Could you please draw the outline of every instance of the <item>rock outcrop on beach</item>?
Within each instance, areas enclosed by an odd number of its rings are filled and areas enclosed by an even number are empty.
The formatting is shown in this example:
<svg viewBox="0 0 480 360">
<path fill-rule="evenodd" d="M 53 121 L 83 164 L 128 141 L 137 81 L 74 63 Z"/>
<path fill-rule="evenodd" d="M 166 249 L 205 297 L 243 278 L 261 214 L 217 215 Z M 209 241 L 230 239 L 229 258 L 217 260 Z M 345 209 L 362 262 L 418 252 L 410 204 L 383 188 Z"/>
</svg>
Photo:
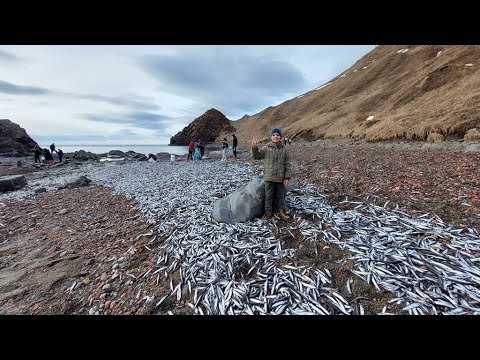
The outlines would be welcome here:
<svg viewBox="0 0 480 360">
<path fill-rule="evenodd" d="M 8 119 L 0 119 L 0 154 L 4 155 L 19 156 L 27 156 L 33 153 L 33 149 L 38 144 L 28 135 L 26 131 L 17 124 L 14 123 Z"/>
<path fill-rule="evenodd" d="M 28 183 L 23 175 L 11 175 L 9 176 L 1 176 L 0 179 L 0 192 L 13 191 L 21 188 Z"/>
<path fill-rule="evenodd" d="M 183 146 L 187 146 L 191 139 L 195 141 L 199 139 L 203 140 L 206 143 L 214 142 L 219 135 L 219 134 L 224 132 L 231 133 L 235 130 L 231 125 L 229 119 L 219 111 L 213 108 L 212 108 L 196 119 L 186 127 L 171 138 L 170 145 Z"/>
</svg>

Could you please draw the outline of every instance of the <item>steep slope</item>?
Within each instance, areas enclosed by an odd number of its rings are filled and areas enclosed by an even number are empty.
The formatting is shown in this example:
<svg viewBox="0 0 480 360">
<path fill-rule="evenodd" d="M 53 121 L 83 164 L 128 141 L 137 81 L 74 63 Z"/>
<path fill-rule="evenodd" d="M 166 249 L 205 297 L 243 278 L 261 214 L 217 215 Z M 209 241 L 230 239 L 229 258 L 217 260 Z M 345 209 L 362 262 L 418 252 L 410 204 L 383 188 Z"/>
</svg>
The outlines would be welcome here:
<svg viewBox="0 0 480 360">
<path fill-rule="evenodd" d="M 189 144 L 190 140 L 194 140 L 201 139 L 205 142 L 213 142 L 218 137 L 219 133 L 224 132 L 230 133 L 235 130 L 231 125 L 229 120 L 222 113 L 217 110 L 212 108 L 196 119 L 186 127 L 171 138 L 170 145 L 177 145 L 181 146 Z"/>
<path fill-rule="evenodd" d="M 245 116 L 241 119 L 231 122 L 240 141 L 247 142 L 254 136 L 265 140 L 270 129 L 275 126 L 281 127 L 286 135 L 295 140 L 310 141 L 325 138 L 353 138 L 377 141 L 399 138 L 423 140 L 432 132 L 461 137 L 471 128 L 480 127 L 480 45 L 457 46 L 427 45 L 401 46 L 382 45 L 377 47 L 358 61 L 353 66 L 324 85 L 274 107 L 270 107 L 252 116 Z M 221 133 L 217 138 L 218 142 L 225 133 Z"/>
</svg>

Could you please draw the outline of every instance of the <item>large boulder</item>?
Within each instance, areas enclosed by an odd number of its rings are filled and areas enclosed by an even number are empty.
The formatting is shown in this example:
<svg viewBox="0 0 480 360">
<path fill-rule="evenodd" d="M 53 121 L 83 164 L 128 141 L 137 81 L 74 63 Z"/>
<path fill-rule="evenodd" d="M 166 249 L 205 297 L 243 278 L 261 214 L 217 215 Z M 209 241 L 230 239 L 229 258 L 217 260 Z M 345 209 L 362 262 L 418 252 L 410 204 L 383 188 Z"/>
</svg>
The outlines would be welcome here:
<svg viewBox="0 0 480 360">
<path fill-rule="evenodd" d="M 213 216 L 216 221 L 224 223 L 234 223 L 245 222 L 254 218 L 262 215 L 264 211 L 265 192 L 263 176 L 262 175 L 255 178 L 248 183 L 223 198 L 216 201 L 213 205 Z M 287 192 L 298 187 L 298 183 L 295 179 L 291 179 L 286 191 Z M 275 205 L 274 203 L 274 211 L 278 210 Z"/>
<path fill-rule="evenodd" d="M 0 119 L 0 154 L 10 156 L 26 156 L 33 155 L 34 149 L 38 144 L 27 134 L 25 130 L 18 125 L 7 119 Z"/>
<path fill-rule="evenodd" d="M 25 177 L 22 175 L 14 175 L 12 176 L 4 176 L 0 177 L 0 193 L 2 192 L 18 190 L 27 184 Z"/>
</svg>

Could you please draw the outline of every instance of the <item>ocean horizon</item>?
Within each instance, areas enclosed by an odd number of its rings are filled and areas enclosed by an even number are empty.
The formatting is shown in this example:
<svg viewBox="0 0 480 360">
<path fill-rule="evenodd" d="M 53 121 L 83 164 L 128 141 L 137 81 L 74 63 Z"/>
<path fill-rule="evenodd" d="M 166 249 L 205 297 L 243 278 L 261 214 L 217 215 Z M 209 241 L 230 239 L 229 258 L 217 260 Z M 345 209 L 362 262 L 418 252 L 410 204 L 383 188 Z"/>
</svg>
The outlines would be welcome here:
<svg viewBox="0 0 480 360">
<path fill-rule="evenodd" d="M 145 154 L 147 157 L 150 153 L 154 154 L 161 153 L 167 153 L 177 155 L 181 155 L 188 154 L 188 146 L 170 146 L 165 144 L 151 145 L 84 145 L 80 144 L 76 145 L 63 145 L 60 143 L 55 145 L 56 150 L 62 149 L 64 153 L 69 153 L 81 150 L 87 151 L 91 152 L 95 154 L 102 154 L 107 153 L 112 150 L 119 150 L 123 152 L 133 151 L 137 153 Z M 41 148 L 45 148 L 50 149 L 50 145 L 40 145 Z"/>
</svg>

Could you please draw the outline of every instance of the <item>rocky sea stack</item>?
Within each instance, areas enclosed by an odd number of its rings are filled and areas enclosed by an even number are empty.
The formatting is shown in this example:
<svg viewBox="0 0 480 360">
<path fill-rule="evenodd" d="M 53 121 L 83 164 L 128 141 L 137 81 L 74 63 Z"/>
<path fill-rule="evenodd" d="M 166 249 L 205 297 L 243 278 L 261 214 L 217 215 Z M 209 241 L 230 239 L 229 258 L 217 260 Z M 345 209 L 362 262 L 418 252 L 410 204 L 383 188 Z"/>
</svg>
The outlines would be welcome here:
<svg viewBox="0 0 480 360">
<path fill-rule="evenodd" d="M 229 119 L 219 111 L 213 108 L 212 108 L 196 119 L 186 127 L 171 138 L 170 145 L 183 146 L 187 146 L 191 139 L 195 141 L 199 139 L 203 140 L 205 143 L 214 142 L 221 132 L 234 132 L 234 129 Z"/>
</svg>

